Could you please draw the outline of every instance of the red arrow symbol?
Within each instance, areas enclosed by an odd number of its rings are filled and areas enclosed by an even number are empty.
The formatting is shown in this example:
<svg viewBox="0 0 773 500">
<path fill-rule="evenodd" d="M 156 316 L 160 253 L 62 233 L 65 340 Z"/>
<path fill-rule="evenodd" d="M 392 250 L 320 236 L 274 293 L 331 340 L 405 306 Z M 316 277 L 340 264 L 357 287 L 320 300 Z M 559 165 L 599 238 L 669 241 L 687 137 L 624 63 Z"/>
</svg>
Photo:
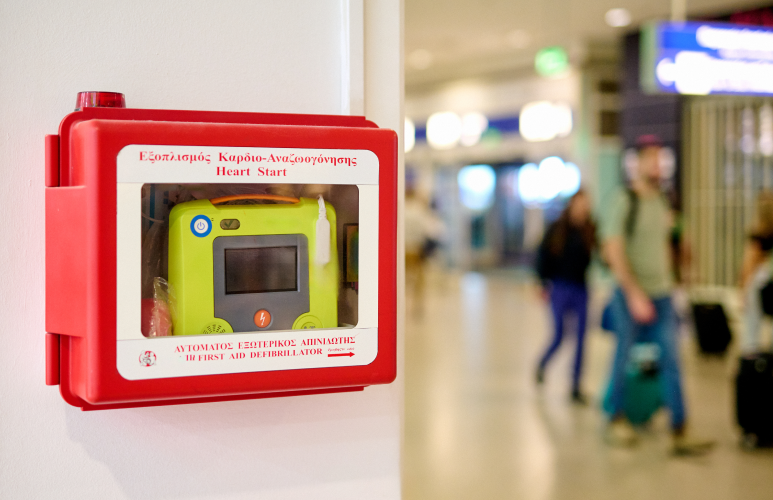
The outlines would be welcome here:
<svg viewBox="0 0 773 500">
<path fill-rule="evenodd" d="M 349 352 L 347 353 L 342 353 L 332 354 L 328 354 L 328 357 L 337 357 L 346 356 L 350 357 L 355 355 L 354 354 L 353 352 Z"/>
</svg>

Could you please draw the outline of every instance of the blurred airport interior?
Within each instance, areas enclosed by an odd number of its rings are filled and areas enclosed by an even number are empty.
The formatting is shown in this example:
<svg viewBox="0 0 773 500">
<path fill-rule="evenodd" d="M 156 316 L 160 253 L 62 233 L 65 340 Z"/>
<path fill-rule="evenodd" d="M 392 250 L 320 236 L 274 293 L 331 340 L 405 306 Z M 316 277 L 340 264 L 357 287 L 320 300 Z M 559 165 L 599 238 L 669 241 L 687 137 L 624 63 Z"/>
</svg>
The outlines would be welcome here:
<svg viewBox="0 0 773 500">
<path fill-rule="evenodd" d="M 773 6 L 738 0 L 611 1 L 607 0 L 482 1 L 405 0 L 406 371 L 406 424 L 404 494 L 406 499 L 505 498 L 546 499 L 678 498 L 683 499 L 773 499 L 773 384 L 773 326 L 764 288 L 771 281 L 773 238 L 773 158 Z M 636 446 L 611 446 L 606 433 L 620 415 L 603 411 L 617 385 L 611 369 L 620 333 L 601 330 L 602 312 L 622 282 L 621 303 L 637 318 L 626 276 L 641 279 L 634 261 L 620 267 L 606 252 L 613 238 L 630 243 L 639 218 L 652 211 L 645 195 L 645 161 L 657 165 L 655 191 L 672 213 L 666 238 L 674 287 L 648 298 L 668 300 L 676 318 L 670 335 L 677 346 L 689 433 L 715 445 L 708 453 L 682 457 L 669 440 L 669 410 L 673 396 L 655 382 L 649 386 L 660 410 L 636 423 Z M 601 227 L 612 217 L 625 224 L 625 234 L 597 231 L 587 282 L 589 301 L 582 383 L 587 406 L 570 398 L 577 319 L 570 321 L 555 362 L 538 370 L 538 362 L 553 336 L 557 281 L 540 282 L 535 270 L 541 246 L 552 244 L 545 232 L 568 214 L 567 203 L 580 189 L 591 199 L 593 220 Z M 625 382 L 626 397 L 636 399 L 630 375 L 636 356 L 652 359 L 654 376 L 665 378 L 667 353 L 650 341 L 655 350 L 630 349 Z M 673 443 L 685 428 L 671 420 Z M 636 259 L 630 244 L 625 250 L 629 260 Z"/>
</svg>

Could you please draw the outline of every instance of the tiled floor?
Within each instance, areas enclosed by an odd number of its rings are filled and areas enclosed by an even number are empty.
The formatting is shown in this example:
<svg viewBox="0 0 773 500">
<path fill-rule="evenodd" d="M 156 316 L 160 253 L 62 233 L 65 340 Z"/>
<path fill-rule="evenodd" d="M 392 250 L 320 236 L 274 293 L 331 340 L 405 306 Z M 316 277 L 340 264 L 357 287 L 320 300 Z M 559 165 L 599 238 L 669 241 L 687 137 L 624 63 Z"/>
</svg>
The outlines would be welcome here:
<svg viewBox="0 0 773 500">
<path fill-rule="evenodd" d="M 688 408 L 695 433 L 715 438 L 719 445 L 709 457 L 681 459 L 668 456 L 667 414 L 658 415 L 637 450 L 610 449 L 602 441 L 603 419 L 596 400 L 605 381 L 613 339 L 596 328 L 590 329 L 586 354 L 585 389 L 595 398 L 592 405 L 581 409 L 568 403 L 571 344 L 564 346 L 548 371 L 546 384 L 540 391 L 534 385 L 533 375 L 536 358 L 547 340 L 548 312 L 532 287 L 511 272 L 451 275 L 431 274 L 427 283 L 423 314 L 410 313 L 406 336 L 406 423 L 404 496 L 407 500 L 502 499 L 591 499 L 596 500 L 681 499 L 773 499 L 773 451 L 741 451 L 733 418 L 733 394 L 730 381 L 735 367 L 733 355 L 724 360 L 699 358 L 689 338 L 684 341 L 683 357 Z M 417 304 L 409 291 L 409 304 Z"/>
</svg>

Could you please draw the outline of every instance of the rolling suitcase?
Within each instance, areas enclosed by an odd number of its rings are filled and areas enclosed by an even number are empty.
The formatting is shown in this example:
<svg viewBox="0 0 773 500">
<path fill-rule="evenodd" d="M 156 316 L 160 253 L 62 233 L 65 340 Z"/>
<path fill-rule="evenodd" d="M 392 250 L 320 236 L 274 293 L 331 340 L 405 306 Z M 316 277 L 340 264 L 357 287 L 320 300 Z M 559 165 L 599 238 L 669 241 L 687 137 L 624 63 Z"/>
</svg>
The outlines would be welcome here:
<svg viewBox="0 0 773 500">
<path fill-rule="evenodd" d="M 759 353 L 743 356 L 740 360 L 739 369 L 736 379 L 736 413 L 737 421 L 744 434 L 743 444 L 749 447 L 773 445 L 773 353 Z"/>
<path fill-rule="evenodd" d="M 660 372 L 658 364 L 660 352 L 658 345 L 640 339 L 631 349 L 628 365 L 626 370 L 625 381 L 624 412 L 629 421 L 634 425 L 645 425 L 663 404 L 663 399 L 660 384 Z M 607 413 L 611 413 L 611 381 L 610 379 L 603 403 L 603 408 Z"/>
<path fill-rule="evenodd" d="M 692 308 L 694 321 L 698 342 L 701 352 L 708 354 L 724 354 L 731 340 L 731 332 L 729 327 L 728 320 L 723 307 L 720 303 L 693 303 Z"/>
</svg>

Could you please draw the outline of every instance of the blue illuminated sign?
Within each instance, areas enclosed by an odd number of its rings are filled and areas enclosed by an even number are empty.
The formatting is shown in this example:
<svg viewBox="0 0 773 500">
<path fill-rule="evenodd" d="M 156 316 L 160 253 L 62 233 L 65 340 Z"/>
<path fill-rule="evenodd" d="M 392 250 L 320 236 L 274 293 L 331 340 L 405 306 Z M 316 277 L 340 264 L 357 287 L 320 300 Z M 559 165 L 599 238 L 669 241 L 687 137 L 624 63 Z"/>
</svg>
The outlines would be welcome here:
<svg viewBox="0 0 773 500">
<path fill-rule="evenodd" d="M 697 95 L 722 94 L 745 95 L 773 95 L 773 29 L 731 24 L 691 22 L 658 22 L 647 26 L 642 32 L 641 43 L 641 85 L 646 92 L 655 93 L 661 92 Z"/>
</svg>

